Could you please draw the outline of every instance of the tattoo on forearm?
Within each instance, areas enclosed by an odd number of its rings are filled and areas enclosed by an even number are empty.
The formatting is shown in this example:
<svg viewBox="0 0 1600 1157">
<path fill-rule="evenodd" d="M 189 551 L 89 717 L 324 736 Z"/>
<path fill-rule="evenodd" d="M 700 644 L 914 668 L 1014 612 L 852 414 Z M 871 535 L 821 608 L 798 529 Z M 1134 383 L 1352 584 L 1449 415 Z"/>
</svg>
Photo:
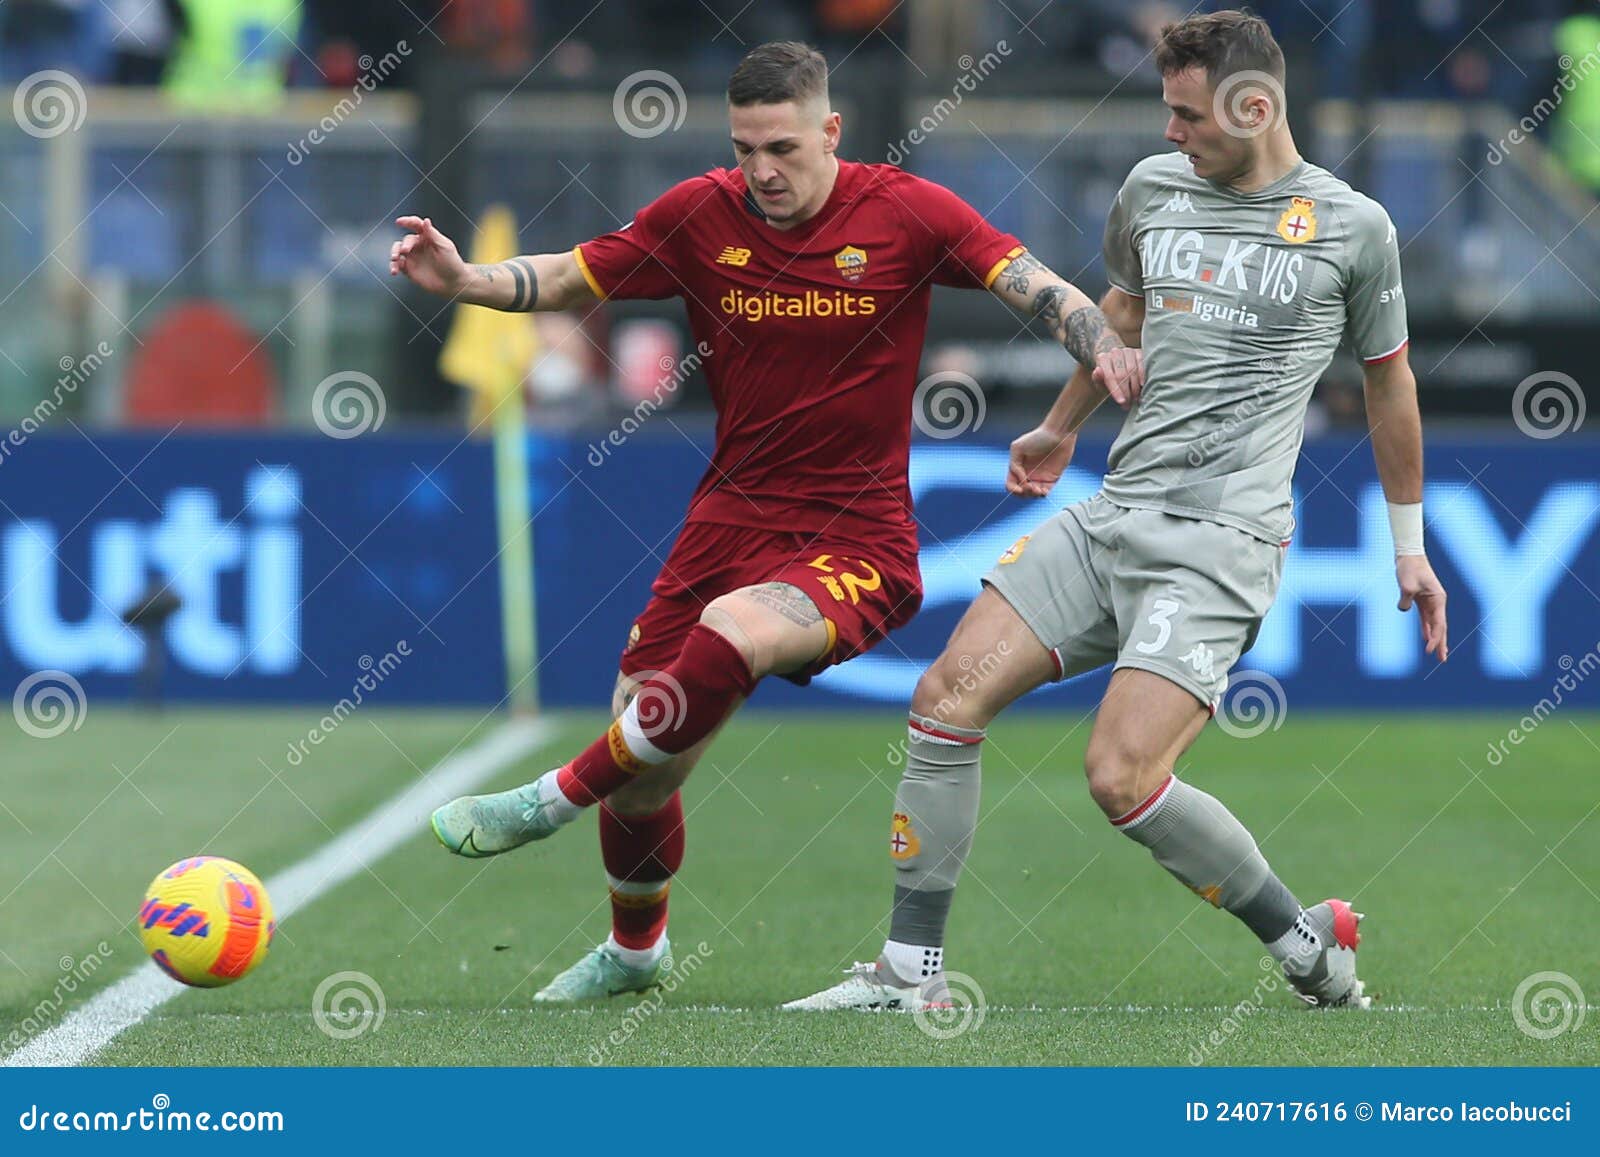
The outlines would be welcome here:
<svg viewBox="0 0 1600 1157">
<path fill-rule="evenodd" d="M 1091 368 L 1097 366 L 1100 355 L 1124 345 L 1099 308 L 1088 304 L 1076 310 L 1066 317 L 1063 345 L 1079 363 Z"/>
<path fill-rule="evenodd" d="M 526 258 L 518 257 L 504 263 L 504 268 L 508 270 L 513 281 L 513 299 L 507 310 L 514 312 L 527 312 L 534 308 L 538 299 L 538 280 L 532 262 Z"/>
<path fill-rule="evenodd" d="M 743 593 L 750 599 L 777 612 L 797 626 L 806 627 L 822 622 L 823 617 L 813 601 L 798 588 L 790 584 L 773 582 L 749 587 Z"/>
<path fill-rule="evenodd" d="M 1007 291 L 1021 295 L 1027 294 L 1031 277 L 1045 268 L 1039 260 L 1028 253 L 1024 252 L 1006 266 L 1002 273 L 1004 280 L 1003 288 Z"/>
<path fill-rule="evenodd" d="M 1067 297 L 1066 287 L 1060 283 L 1053 283 L 1040 290 L 1031 301 L 1030 308 L 1034 316 L 1041 318 L 1052 332 L 1059 331 L 1061 324 L 1061 312 Z"/>
</svg>

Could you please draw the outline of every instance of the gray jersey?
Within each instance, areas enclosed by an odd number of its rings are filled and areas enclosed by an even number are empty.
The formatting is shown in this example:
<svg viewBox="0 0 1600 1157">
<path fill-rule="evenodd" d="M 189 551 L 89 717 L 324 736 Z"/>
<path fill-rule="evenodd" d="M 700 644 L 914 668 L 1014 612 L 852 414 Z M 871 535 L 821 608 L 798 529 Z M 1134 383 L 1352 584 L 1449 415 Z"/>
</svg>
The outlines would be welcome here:
<svg viewBox="0 0 1600 1157">
<path fill-rule="evenodd" d="M 1395 230 L 1383 208 L 1322 168 L 1305 162 L 1268 187 L 1245 194 L 1195 176 L 1185 156 L 1174 152 L 1144 159 L 1130 172 L 1109 215 L 1104 244 L 1107 277 L 1115 288 L 1144 299 L 1144 391 L 1110 452 L 1102 492 L 1120 506 L 1152 509 L 1229 525 L 1276 544 L 1288 538 L 1293 528 L 1291 485 L 1310 394 L 1348 328 L 1355 353 L 1365 362 L 1382 361 L 1406 345 L 1407 331 Z"/>
</svg>

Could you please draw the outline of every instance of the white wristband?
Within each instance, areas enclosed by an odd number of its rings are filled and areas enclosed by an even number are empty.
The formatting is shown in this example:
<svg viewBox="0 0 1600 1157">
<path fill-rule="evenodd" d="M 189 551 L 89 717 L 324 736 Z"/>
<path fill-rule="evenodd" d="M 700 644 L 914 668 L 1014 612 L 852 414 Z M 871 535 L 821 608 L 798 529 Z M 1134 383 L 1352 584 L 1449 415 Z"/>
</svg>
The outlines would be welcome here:
<svg viewBox="0 0 1600 1157">
<path fill-rule="evenodd" d="M 1425 553 L 1423 543 L 1423 516 L 1421 503 L 1399 504 L 1389 502 L 1387 508 L 1396 557 L 1421 555 Z"/>
</svg>

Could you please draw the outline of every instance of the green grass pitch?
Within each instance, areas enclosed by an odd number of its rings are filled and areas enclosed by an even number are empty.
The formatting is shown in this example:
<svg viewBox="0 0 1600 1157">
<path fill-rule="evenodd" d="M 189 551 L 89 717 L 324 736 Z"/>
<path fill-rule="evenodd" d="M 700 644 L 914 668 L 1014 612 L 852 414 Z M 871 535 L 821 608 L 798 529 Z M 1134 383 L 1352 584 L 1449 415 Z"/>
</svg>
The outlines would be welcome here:
<svg viewBox="0 0 1600 1157">
<path fill-rule="evenodd" d="M 1082 786 L 1081 759 L 1089 725 L 1075 713 L 1014 714 L 997 723 L 986 751 L 983 819 L 951 925 L 947 966 L 975 978 L 985 1007 L 981 1024 L 940 1040 L 907 1015 L 780 1015 L 777 1003 L 818 989 L 879 948 L 892 876 L 886 851 L 900 725 L 890 710 L 857 714 L 745 713 L 727 729 L 688 786 L 689 857 L 672 897 L 676 954 L 697 958 L 670 994 L 557 1011 L 532 1006 L 533 991 L 606 934 L 605 894 L 591 818 L 548 842 L 490 862 L 449 857 L 426 831 L 288 919 L 261 970 L 227 990 L 181 993 L 98 1055 L 103 1064 L 1228 1064 L 1600 1064 L 1600 1011 L 1547 1040 L 1519 1030 L 1512 999 L 1524 977 L 1558 971 L 1600 999 L 1600 719 L 1555 715 L 1496 767 L 1485 754 L 1514 721 L 1510 713 L 1430 717 L 1290 715 L 1280 730 L 1241 740 L 1209 728 L 1179 771 L 1232 806 L 1303 901 L 1345 895 L 1367 914 L 1361 971 L 1380 1004 L 1372 1015 L 1306 1011 L 1258 966 L 1262 950 L 1237 922 L 1197 900 L 1102 820 Z M 146 882 L 173 859 L 205 851 L 234 857 L 268 878 L 313 852 L 493 721 L 465 711 L 357 713 L 295 767 L 286 754 L 312 721 L 306 711 L 179 710 L 153 717 L 95 708 L 78 731 L 43 741 L 12 731 L 0 749 L 0 1053 L 16 1047 L 6 1035 L 47 1025 L 144 961 L 132 920 Z M 310 1015 L 318 982 L 339 971 L 365 972 L 383 991 L 384 1021 L 350 1040 L 326 1036 Z M 599 715 L 567 715 L 539 754 L 498 773 L 482 791 L 529 779 L 596 733 Z M 99 971 L 65 991 L 62 978 L 93 956 Z"/>
</svg>

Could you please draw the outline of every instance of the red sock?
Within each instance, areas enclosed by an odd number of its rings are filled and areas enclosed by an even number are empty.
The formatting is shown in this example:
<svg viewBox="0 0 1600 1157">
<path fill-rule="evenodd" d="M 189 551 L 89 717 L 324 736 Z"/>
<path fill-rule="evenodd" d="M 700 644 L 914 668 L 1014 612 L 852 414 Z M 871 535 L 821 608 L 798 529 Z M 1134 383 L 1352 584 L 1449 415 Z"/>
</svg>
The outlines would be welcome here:
<svg viewBox="0 0 1600 1157">
<path fill-rule="evenodd" d="M 611 793 L 642 771 L 692 747 L 716 728 L 740 699 L 750 694 L 756 681 L 740 651 L 722 635 L 699 623 L 688 634 L 676 661 L 643 683 L 622 717 L 558 773 L 557 784 L 571 802 L 587 807 Z"/>
<path fill-rule="evenodd" d="M 685 846 L 684 817 L 680 795 L 676 792 L 658 812 L 648 816 L 620 816 L 605 805 L 601 806 L 599 827 L 602 856 L 611 887 L 613 938 L 622 948 L 650 949 L 666 930 L 670 881 L 682 864 Z"/>
</svg>

